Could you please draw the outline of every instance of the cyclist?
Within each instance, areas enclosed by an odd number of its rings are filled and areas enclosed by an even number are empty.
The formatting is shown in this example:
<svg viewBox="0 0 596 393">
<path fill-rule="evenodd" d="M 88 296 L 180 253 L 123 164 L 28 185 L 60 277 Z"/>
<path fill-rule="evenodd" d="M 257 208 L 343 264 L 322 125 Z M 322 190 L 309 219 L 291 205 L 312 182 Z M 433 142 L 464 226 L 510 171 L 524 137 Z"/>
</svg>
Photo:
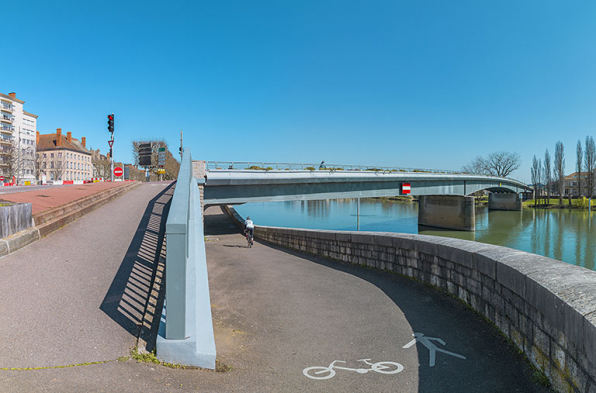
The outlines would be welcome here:
<svg viewBox="0 0 596 393">
<path fill-rule="evenodd" d="M 254 224 L 250 217 L 251 216 L 248 216 L 244 223 L 245 233 L 247 237 L 251 242 L 252 244 L 252 240 L 254 235 Z"/>
</svg>

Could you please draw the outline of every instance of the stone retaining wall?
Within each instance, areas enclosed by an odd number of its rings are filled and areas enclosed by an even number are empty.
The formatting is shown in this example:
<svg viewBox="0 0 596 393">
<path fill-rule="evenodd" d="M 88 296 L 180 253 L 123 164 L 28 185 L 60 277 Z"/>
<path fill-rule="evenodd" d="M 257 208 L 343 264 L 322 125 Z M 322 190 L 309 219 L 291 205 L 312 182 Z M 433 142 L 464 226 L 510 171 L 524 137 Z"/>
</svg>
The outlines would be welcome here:
<svg viewBox="0 0 596 393">
<path fill-rule="evenodd" d="M 463 240 L 430 236 L 391 233 L 324 231 L 257 226 L 255 230 L 255 237 L 278 245 L 324 257 L 384 270 L 413 278 L 432 285 L 457 297 L 495 324 L 550 380 L 554 388 L 560 391 L 596 393 L 596 272 L 537 255 L 507 248 Z M 223 207 L 240 227 L 244 221 L 231 207 Z"/>
</svg>

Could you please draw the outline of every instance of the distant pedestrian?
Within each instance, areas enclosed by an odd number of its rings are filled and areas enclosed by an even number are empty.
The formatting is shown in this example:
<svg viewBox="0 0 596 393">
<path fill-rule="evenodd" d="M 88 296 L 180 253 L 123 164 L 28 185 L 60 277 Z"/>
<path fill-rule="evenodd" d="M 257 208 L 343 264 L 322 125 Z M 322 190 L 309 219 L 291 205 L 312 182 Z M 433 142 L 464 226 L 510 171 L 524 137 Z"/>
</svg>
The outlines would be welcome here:
<svg viewBox="0 0 596 393">
<path fill-rule="evenodd" d="M 320 170 L 326 169 L 325 163 L 326 162 L 322 161 L 319 167 L 319 171 Z"/>
</svg>

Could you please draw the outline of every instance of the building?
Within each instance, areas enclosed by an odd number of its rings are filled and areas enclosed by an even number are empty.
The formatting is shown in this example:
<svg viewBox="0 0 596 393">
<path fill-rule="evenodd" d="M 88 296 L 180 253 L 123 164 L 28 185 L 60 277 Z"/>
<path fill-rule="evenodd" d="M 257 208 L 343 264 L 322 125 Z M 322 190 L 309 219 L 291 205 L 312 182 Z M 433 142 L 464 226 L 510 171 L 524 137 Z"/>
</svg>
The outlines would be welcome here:
<svg viewBox="0 0 596 393">
<path fill-rule="evenodd" d="M 27 181 L 34 182 L 36 178 L 36 168 L 35 164 L 36 154 L 36 148 L 37 116 L 24 110 L 23 108 L 25 101 L 16 98 L 16 93 L 10 93 L 7 95 L 0 93 L 0 173 L 4 178 L 6 182 L 11 181 L 13 177 L 21 184 Z"/>
<path fill-rule="evenodd" d="M 70 130 L 65 137 L 60 127 L 54 134 L 41 134 L 37 133 L 37 160 L 39 168 L 40 180 L 53 181 L 77 181 L 90 180 L 92 177 L 92 163 L 91 159 L 92 153 L 86 149 L 86 138 L 82 136 L 81 141 L 72 137 Z"/>
<path fill-rule="evenodd" d="M 569 196 L 571 194 L 572 197 L 576 197 L 580 195 L 578 188 L 578 181 L 581 175 L 581 196 L 589 196 L 589 193 L 587 191 L 588 178 L 589 172 L 582 172 L 579 175 L 577 171 L 572 174 L 565 176 L 564 180 L 565 188 L 565 196 Z M 595 183 L 595 189 L 596 187 L 596 181 Z"/>
</svg>

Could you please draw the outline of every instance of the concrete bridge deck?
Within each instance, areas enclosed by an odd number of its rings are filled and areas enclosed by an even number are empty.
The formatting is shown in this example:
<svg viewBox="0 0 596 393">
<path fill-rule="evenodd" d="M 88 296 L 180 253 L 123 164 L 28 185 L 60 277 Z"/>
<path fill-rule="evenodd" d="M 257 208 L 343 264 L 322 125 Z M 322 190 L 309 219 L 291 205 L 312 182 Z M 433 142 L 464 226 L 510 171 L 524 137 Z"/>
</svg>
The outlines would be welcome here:
<svg viewBox="0 0 596 393">
<path fill-rule="evenodd" d="M 495 330 L 457 301 L 413 281 L 375 271 L 291 252 L 257 242 L 252 249 L 245 248 L 245 240 L 232 223 L 218 208 L 208 208 L 205 218 L 208 263 L 218 359 L 232 369 L 227 372 L 173 369 L 158 365 L 115 360 L 127 355 L 136 342 L 137 326 L 142 323 L 143 306 L 149 296 L 148 282 L 154 268 L 156 248 L 161 230 L 162 209 L 169 197 L 164 184 L 145 184 L 41 240 L 0 260 L 0 287 L 4 296 L 0 307 L 0 390 L 4 392 L 43 391 L 355 391 L 428 392 L 461 391 L 547 391 L 531 381 L 529 367 Z M 338 369 L 335 378 L 318 381 L 303 376 L 303 369 L 312 366 L 328 366 L 333 360 L 345 360 L 344 368 L 363 368 L 362 358 L 400 363 L 405 369 L 398 374 L 364 373 Z M 415 331 L 446 341 L 444 349 L 465 356 L 466 360 L 437 352 L 435 366 L 429 367 L 429 351 L 419 344 L 405 349 Z M 22 370 L 27 367 L 43 368 L 36 370 Z"/>
</svg>

